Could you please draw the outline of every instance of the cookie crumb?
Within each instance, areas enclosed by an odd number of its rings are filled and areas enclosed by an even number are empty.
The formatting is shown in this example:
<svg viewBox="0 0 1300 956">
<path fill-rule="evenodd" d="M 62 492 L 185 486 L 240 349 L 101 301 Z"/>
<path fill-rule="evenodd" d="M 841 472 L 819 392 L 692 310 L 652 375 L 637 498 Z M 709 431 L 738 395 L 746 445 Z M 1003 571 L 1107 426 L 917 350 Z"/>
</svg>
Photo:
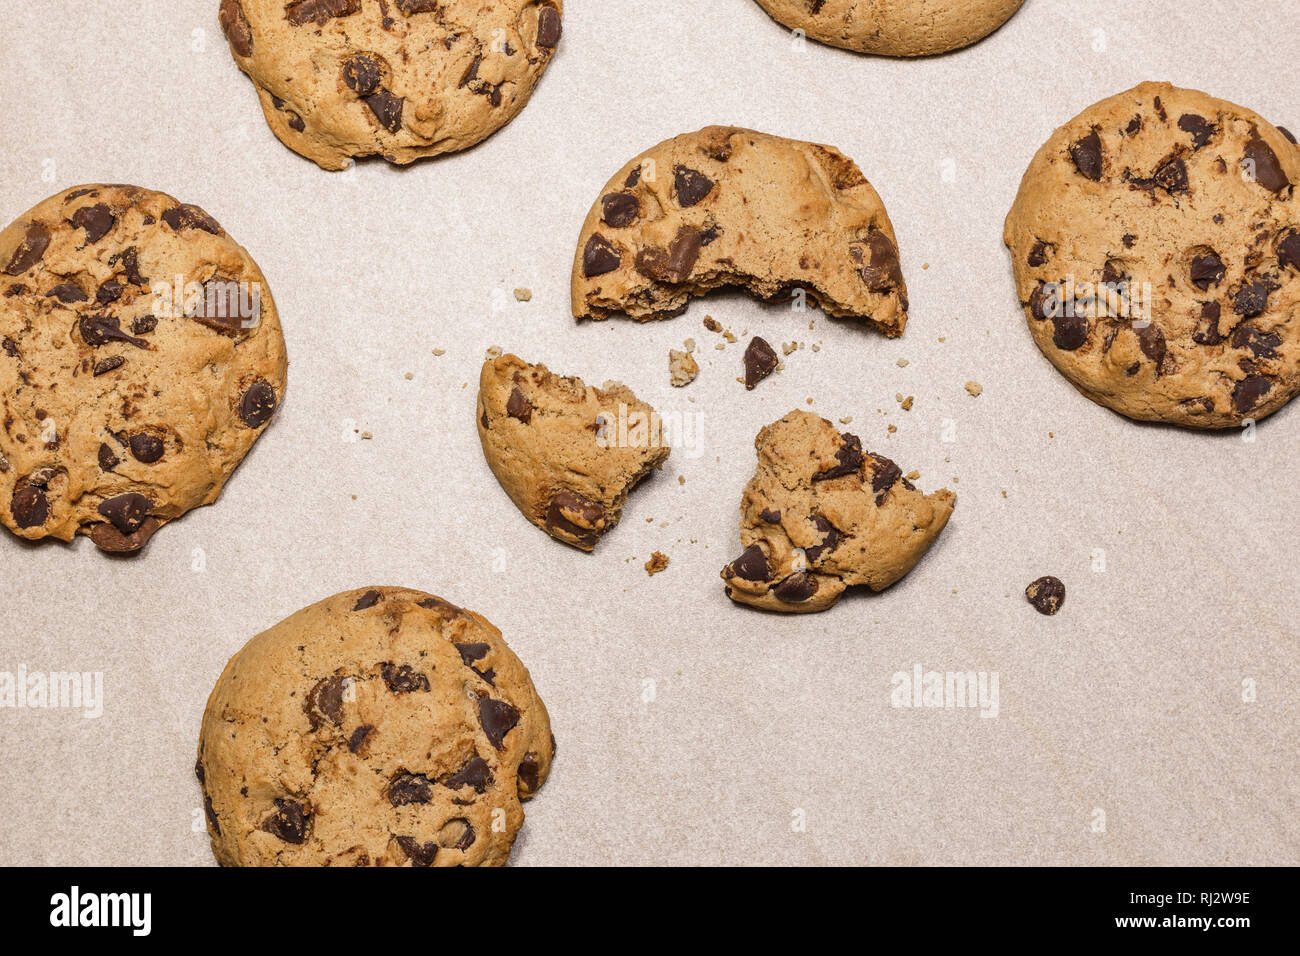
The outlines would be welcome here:
<svg viewBox="0 0 1300 956">
<path fill-rule="evenodd" d="M 432 348 L 432 354 L 436 356 L 441 356 L 445 354 L 447 350 L 440 348 Z"/>
<path fill-rule="evenodd" d="M 896 425 L 890 424 L 887 430 L 890 434 L 896 433 L 898 429 Z"/>
<path fill-rule="evenodd" d="M 715 333 L 721 331 L 721 325 L 710 315 L 706 315 L 703 320 L 703 326 L 708 330 Z"/>
<path fill-rule="evenodd" d="M 698 363 L 688 352 L 677 350 L 669 350 L 669 359 L 670 381 L 673 387 L 683 387 L 694 381 L 699 371 Z"/>
<path fill-rule="evenodd" d="M 686 481 L 685 476 L 682 475 L 678 475 L 678 481 L 679 485 L 684 485 Z"/>
<path fill-rule="evenodd" d="M 982 393 L 983 389 L 982 385 L 975 381 L 969 381 L 965 383 L 965 390 L 973 397 L 977 397 Z"/>
<path fill-rule="evenodd" d="M 726 342 L 734 344 L 738 340 L 734 333 L 729 330 L 723 331 L 723 336 Z"/>
<path fill-rule="evenodd" d="M 853 419 L 851 415 L 839 417 L 839 422 L 846 425 L 851 423 Z"/>
<path fill-rule="evenodd" d="M 486 351 L 485 356 L 485 361 L 492 361 L 499 357 L 503 354 L 503 349 L 499 346 L 494 345 L 489 347 Z"/>
<path fill-rule="evenodd" d="M 527 288 L 517 288 L 513 290 L 514 297 L 520 302 L 529 302 L 532 298 L 532 291 Z"/>
<path fill-rule="evenodd" d="M 683 347 L 686 352 L 693 353 L 697 347 L 694 338 L 688 338 L 683 341 Z"/>
<path fill-rule="evenodd" d="M 409 381 L 409 380 L 413 380 L 415 374 L 409 371 L 404 374 L 404 378 Z"/>
<path fill-rule="evenodd" d="M 370 440 L 374 437 L 370 431 L 363 431 L 360 435 L 361 440 Z"/>
<path fill-rule="evenodd" d="M 1057 578 L 1053 576 L 1043 576 L 1029 584 L 1025 591 L 1026 597 L 1030 604 L 1040 613 L 1047 616 L 1055 615 L 1064 603 L 1065 597 L 1065 588 L 1063 583 Z"/>
<path fill-rule="evenodd" d="M 645 563 L 644 567 L 648 575 L 652 576 L 666 569 L 669 563 L 669 558 L 665 555 L 658 551 L 652 553 L 650 560 Z"/>
<path fill-rule="evenodd" d="M 919 479 L 920 475 L 919 471 L 914 469 L 905 475 L 905 478 L 910 481 L 914 481 Z"/>
<path fill-rule="evenodd" d="M 904 358 L 900 358 L 896 360 L 896 365 L 901 368 L 907 367 L 910 363 L 908 359 Z"/>
<path fill-rule="evenodd" d="M 1004 499 L 1007 498 L 1007 493 L 1005 489 L 1001 490 L 1001 494 Z"/>
<path fill-rule="evenodd" d="M 901 404 L 901 408 L 904 410 L 911 410 L 913 406 L 914 402 L 914 396 L 908 396 Z"/>
</svg>

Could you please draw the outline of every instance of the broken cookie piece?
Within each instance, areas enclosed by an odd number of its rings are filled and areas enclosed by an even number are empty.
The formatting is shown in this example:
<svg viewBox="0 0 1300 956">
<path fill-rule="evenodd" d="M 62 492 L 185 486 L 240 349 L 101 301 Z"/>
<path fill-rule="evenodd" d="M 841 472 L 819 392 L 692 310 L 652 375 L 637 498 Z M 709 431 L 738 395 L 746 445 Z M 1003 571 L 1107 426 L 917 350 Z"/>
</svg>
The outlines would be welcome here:
<svg viewBox="0 0 1300 956">
<path fill-rule="evenodd" d="M 669 350 L 669 359 L 670 381 L 674 387 L 683 387 L 694 381 L 699 371 L 698 363 L 688 351 Z"/>
<path fill-rule="evenodd" d="M 625 166 L 607 185 L 589 213 L 581 232 L 572 275 L 572 309 L 576 318 L 604 319 L 617 311 L 641 321 L 683 313 L 689 299 L 723 287 L 742 286 L 761 299 L 776 301 L 801 293 L 832 315 L 863 320 L 892 337 L 902 334 L 907 318 L 907 294 L 893 228 L 881 199 L 854 162 L 831 147 L 730 127 L 711 127 L 660 143 Z"/>
<path fill-rule="evenodd" d="M 478 430 L 486 460 L 504 489 L 527 519 L 556 539 L 586 551 L 593 550 L 597 542 L 617 524 L 628 492 L 670 455 L 658 413 L 619 382 L 601 388 L 587 386 L 579 378 L 554 375 L 543 365 L 532 365 L 508 353 L 486 362 L 482 368 L 477 408 Z"/>
<path fill-rule="evenodd" d="M 741 555 L 721 570 L 730 599 L 766 610 L 799 613 L 822 611 L 834 605 L 848 587 L 863 584 L 878 592 L 902 578 L 914 567 L 944 529 L 956 503 L 956 495 L 945 488 L 927 496 L 915 488 L 893 461 L 864 450 L 857 436 L 839 433 L 830 422 L 806 411 L 797 410 L 761 430 L 755 440 L 759 468 L 745 490 L 741 506 Z"/>
</svg>

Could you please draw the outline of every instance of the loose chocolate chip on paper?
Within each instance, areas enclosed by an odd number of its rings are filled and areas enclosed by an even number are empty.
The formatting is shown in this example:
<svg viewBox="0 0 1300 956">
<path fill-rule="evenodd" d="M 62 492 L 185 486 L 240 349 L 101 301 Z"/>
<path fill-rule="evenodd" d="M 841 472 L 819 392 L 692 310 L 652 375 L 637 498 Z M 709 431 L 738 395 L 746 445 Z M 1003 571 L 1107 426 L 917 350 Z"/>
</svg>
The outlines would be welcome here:
<svg viewBox="0 0 1300 956">
<path fill-rule="evenodd" d="M 147 433 L 141 433 L 129 437 L 128 444 L 132 456 L 142 463 L 150 464 L 156 462 L 162 458 L 165 451 L 165 444 L 161 438 Z"/>
<path fill-rule="evenodd" d="M 761 381 L 770 375 L 775 369 L 779 361 L 776 353 L 769 343 L 761 337 L 755 336 L 746 348 L 743 358 L 745 374 L 745 386 L 747 390 L 751 390 Z"/>
<path fill-rule="evenodd" d="M 23 239 L 15 250 L 5 270 L 7 274 L 16 276 L 25 272 L 41 260 L 49 244 L 51 236 L 48 228 L 42 223 L 32 223 L 28 228 Z"/>
<path fill-rule="evenodd" d="M 479 702 L 479 722 L 492 745 L 499 750 L 503 749 L 504 738 L 516 725 L 521 717 L 519 711 L 509 703 L 484 696 Z"/>
<path fill-rule="evenodd" d="M 674 170 L 674 182 L 678 204 L 682 207 L 691 207 L 696 205 L 709 195 L 715 184 L 710 178 L 698 171 L 682 165 L 677 165 Z"/>
<path fill-rule="evenodd" d="M 11 513 L 17 526 L 24 529 L 43 525 L 49 516 L 49 504 L 45 492 L 41 489 L 28 485 L 17 489 L 13 494 L 11 501 Z"/>
<path fill-rule="evenodd" d="M 78 209 L 73 215 L 70 221 L 76 227 L 85 230 L 87 243 L 94 243 L 104 236 L 112 227 L 116 220 L 114 216 L 107 205 L 100 203 Z"/>
<path fill-rule="evenodd" d="M 621 228 L 625 227 L 637 219 L 640 211 L 640 201 L 635 194 L 626 191 L 608 194 L 602 197 L 602 219 L 608 225 L 615 228 Z"/>
<path fill-rule="evenodd" d="M 264 381 L 259 381 L 252 384 L 239 399 L 238 413 L 241 421 L 250 428 L 259 428 L 271 419 L 276 409 L 277 403 L 274 387 Z"/>
<path fill-rule="evenodd" d="M 1065 601 L 1065 586 L 1058 578 L 1051 576 L 1044 576 L 1034 581 L 1028 585 L 1025 592 L 1028 601 L 1039 613 L 1050 616 L 1056 614 Z"/>
<path fill-rule="evenodd" d="M 584 249 L 583 256 L 583 272 L 585 277 L 592 278 L 611 272 L 620 267 L 621 263 L 621 256 L 618 251 L 609 241 L 599 234 L 593 234 L 589 239 Z"/>
<path fill-rule="evenodd" d="M 275 798 L 276 811 L 261 824 L 261 829 L 290 844 L 299 845 L 304 844 L 309 825 L 309 813 L 299 801 L 289 799 Z"/>
<path fill-rule="evenodd" d="M 1089 180 L 1100 181 L 1102 174 L 1102 145 L 1098 132 L 1094 129 L 1085 137 L 1073 144 L 1070 148 L 1071 157 L 1079 173 Z"/>
</svg>

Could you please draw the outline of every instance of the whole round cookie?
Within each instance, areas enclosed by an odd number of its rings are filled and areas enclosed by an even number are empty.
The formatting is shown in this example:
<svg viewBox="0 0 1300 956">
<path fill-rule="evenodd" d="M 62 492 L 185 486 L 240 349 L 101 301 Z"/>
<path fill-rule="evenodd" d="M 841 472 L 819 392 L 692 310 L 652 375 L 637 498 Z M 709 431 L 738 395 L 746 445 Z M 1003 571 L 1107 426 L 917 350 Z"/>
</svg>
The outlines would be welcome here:
<svg viewBox="0 0 1300 956">
<path fill-rule="evenodd" d="M 43 201 L 0 232 L 0 505 L 0 521 L 21 537 L 70 539 L 82 532 L 109 553 L 139 551 L 162 524 L 213 500 L 273 416 L 283 396 L 287 364 L 278 315 L 258 264 L 205 211 L 162 193 L 127 185 L 88 185 L 70 189 Z"/>
<path fill-rule="evenodd" d="M 778 22 L 823 43 L 859 52 L 905 57 L 939 54 L 973 44 L 998 29 L 1020 8 L 1025 0 L 874 0 L 870 4 L 858 0 L 756 0 Z"/>
<path fill-rule="evenodd" d="M 379 155 L 396 165 L 473 146 L 512 120 L 524 108 L 560 40 L 563 0 L 221 0 L 218 19 L 238 65 L 253 80 L 270 128 L 285 145 L 329 170 L 344 169 L 353 157 Z"/>
<path fill-rule="evenodd" d="M 1047 358 L 1087 397 L 1132 418 L 1206 429 L 1232 427 L 1276 412 L 1300 391 L 1300 209 L 1294 191 L 1300 180 L 1300 150 L 1280 131 L 1254 112 L 1199 92 L 1148 82 L 1091 107 L 1056 132 L 1032 160 L 1006 222 L 1005 241 L 1011 251 L 1018 290 L 1033 337 Z"/>
<path fill-rule="evenodd" d="M 422 866 L 504 865 L 525 817 L 520 802 L 533 796 L 548 777 L 555 748 L 548 715 L 525 668 L 487 619 L 431 595 L 403 588 L 379 587 L 341 593 L 301 610 L 253 639 L 229 661 L 210 696 L 203 720 L 196 767 L 214 854 L 223 866 L 405 865 Z"/>
</svg>

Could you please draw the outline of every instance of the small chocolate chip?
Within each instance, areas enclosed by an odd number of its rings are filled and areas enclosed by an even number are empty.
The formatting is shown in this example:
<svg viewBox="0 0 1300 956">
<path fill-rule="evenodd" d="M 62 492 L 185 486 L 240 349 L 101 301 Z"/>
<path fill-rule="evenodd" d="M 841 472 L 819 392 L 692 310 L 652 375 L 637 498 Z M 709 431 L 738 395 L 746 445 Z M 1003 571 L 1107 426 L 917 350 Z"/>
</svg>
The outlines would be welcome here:
<svg viewBox="0 0 1300 956">
<path fill-rule="evenodd" d="M 119 355 L 106 358 L 96 363 L 93 369 L 93 376 L 97 377 L 117 369 L 124 365 L 126 361 L 124 357 Z"/>
<path fill-rule="evenodd" d="M 782 513 L 779 509 L 763 509 L 760 513 L 760 518 L 767 523 L 775 524 L 780 523 L 781 519 Z"/>
<path fill-rule="evenodd" d="M 1030 251 L 1027 262 L 1030 267 L 1036 268 L 1045 265 L 1048 260 L 1055 250 L 1052 245 L 1042 240 L 1038 240 Z"/>
<path fill-rule="evenodd" d="M 530 751 L 526 753 L 518 768 L 517 776 L 523 790 L 528 793 L 534 792 L 538 789 L 540 776 L 540 766 L 536 754 Z"/>
<path fill-rule="evenodd" d="M 507 702 L 487 697 L 480 699 L 478 711 L 480 724 L 492 745 L 498 750 L 502 749 L 504 738 L 519 723 L 520 713 L 514 706 Z"/>
<path fill-rule="evenodd" d="M 761 381 L 770 375 L 778 365 L 779 360 L 774 350 L 768 342 L 759 336 L 755 336 L 748 345 L 743 355 L 745 386 L 747 390 L 751 390 Z"/>
<path fill-rule="evenodd" d="M 102 471 L 110 471 L 120 464 L 120 460 L 113 451 L 111 447 L 105 443 L 101 443 L 98 450 L 98 464 Z"/>
<path fill-rule="evenodd" d="M 1045 576 L 1036 580 L 1027 586 L 1025 593 L 1028 601 L 1039 613 L 1050 616 L 1056 614 L 1065 601 L 1065 588 L 1063 584 L 1058 578 L 1051 576 Z"/>
<path fill-rule="evenodd" d="M 96 293 L 96 300 L 101 305 L 108 305 L 120 299 L 122 292 L 122 286 L 120 282 L 115 279 L 110 279 L 103 283 L 98 289 Z"/>
<path fill-rule="evenodd" d="M 1292 230 L 1281 240 L 1278 249 L 1278 257 L 1279 265 L 1283 268 L 1289 267 L 1300 272 L 1300 231 Z"/>
</svg>

